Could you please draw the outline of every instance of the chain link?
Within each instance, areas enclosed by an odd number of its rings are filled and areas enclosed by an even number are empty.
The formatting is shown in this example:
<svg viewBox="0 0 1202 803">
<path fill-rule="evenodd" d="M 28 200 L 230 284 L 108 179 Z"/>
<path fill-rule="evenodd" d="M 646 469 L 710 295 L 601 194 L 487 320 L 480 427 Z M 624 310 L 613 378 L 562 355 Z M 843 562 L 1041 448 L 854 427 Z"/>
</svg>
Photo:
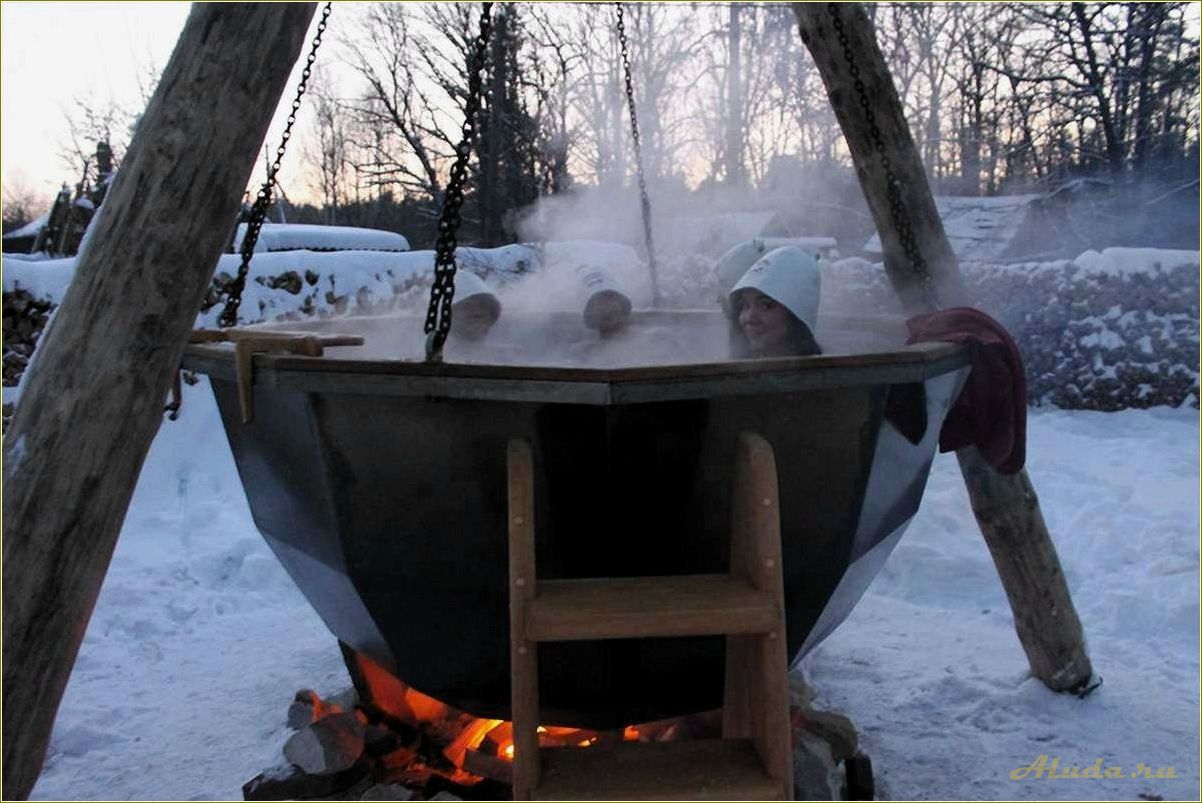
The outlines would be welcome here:
<svg viewBox="0 0 1202 803">
<path fill-rule="evenodd" d="M 848 39 L 843 22 L 839 15 L 839 3 L 828 3 L 828 10 L 832 19 L 832 24 L 843 53 L 858 101 L 865 118 L 874 150 L 877 155 L 886 180 L 886 191 L 891 217 L 911 269 L 921 282 L 926 296 L 937 308 L 928 265 L 917 244 L 902 198 L 901 183 L 892 169 L 891 161 L 886 151 L 883 135 L 876 120 L 874 111 Z"/>
<path fill-rule="evenodd" d="M 439 363 L 442 359 L 442 348 L 451 327 L 456 262 L 457 232 L 460 225 L 466 172 L 472 144 L 478 134 L 477 119 L 481 97 L 482 75 L 491 28 L 491 16 L 492 2 L 483 2 L 479 32 L 475 40 L 468 67 L 468 89 L 461 140 L 456 148 L 456 158 L 451 168 L 438 225 L 435 249 L 434 276 L 424 330 L 427 335 L 426 363 Z"/>
<path fill-rule="evenodd" d="M 619 44 L 624 76 L 625 91 L 629 110 L 636 168 L 649 270 L 652 284 L 653 296 L 653 306 L 659 306 L 661 298 L 657 274 L 657 268 L 652 231 L 650 202 L 647 190 L 641 151 L 640 136 L 637 118 L 628 43 L 624 22 L 624 12 L 622 2 L 615 3 Z"/>
<path fill-rule="evenodd" d="M 269 166 L 267 178 L 260 189 L 253 205 L 241 247 L 241 261 L 236 276 L 226 290 L 227 301 L 218 319 L 219 326 L 228 327 L 236 325 L 238 312 L 254 250 L 271 202 L 273 190 L 286 147 L 292 135 L 292 129 L 310 78 L 313 65 L 332 10 L 332 2 L 327 2 L 323 9 L 301 77 L 273 163 Z"/>
</svg>

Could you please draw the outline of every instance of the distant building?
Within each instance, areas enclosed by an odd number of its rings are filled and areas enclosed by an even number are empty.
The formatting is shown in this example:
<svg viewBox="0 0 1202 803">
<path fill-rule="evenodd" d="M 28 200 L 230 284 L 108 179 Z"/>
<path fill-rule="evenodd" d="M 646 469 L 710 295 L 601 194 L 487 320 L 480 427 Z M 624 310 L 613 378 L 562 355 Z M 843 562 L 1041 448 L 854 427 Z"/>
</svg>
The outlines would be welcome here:
<svg viewBox="0 0 1202 803">
<path fill-rule="evenodd" d="M 935 202 L 954 253 L 961 261 L 992 263 L 1008 261 L 1027 256 L 1018 252 L 1030 243 L 1019 237 L 1030 223 L 1029 218 L 1036 204 L 1042 196 L 1036 194 L 984 197 L 936 197 Z M 861 248 L 867 255 L 879 257 L 883 251 L 878 234 L 874 234 Z"/>
<path fill-rule="evenodd" d="M 26 254 L 30 253 L 38 236 L 49 220 L 50 213 L 46 212 L 26 225 L 4 234 L 2 240 L 4 253 L 19 253 Z"/>
</svg>

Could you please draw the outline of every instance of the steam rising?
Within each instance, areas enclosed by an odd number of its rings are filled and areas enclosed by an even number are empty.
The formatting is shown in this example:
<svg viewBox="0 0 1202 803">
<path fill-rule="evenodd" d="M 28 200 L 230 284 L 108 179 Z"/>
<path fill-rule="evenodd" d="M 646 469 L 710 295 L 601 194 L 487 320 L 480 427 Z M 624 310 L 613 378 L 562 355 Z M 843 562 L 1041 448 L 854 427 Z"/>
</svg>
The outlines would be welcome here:
<svg viewBox="0 0 1202 803">
<path fill-rule="evenodd" d="M 718 301 L 724 292 L 715 275 L 715 266 L 723 254 L 736 244 L 771 233 L 778 238 L 763 238 L 768 248 L 794 243 L 815 252 L 830 253 L 835 238 L 799 240 L 796 235 L 820 235 L 830 222 L 818 214 L 811 220 L 796 195 L 715 188 L 694 192 L 670 181 L 649 186 L 662 307 L 651 310 L 653 294 L 638 194 L 631 186 L 587 187 L 543 199 L 526 210 L 518 225 L 524 243 L 493 249 L 460 249 L 459 267 L 483 277 L 502 304 L 501 317 L 483 340 L 471 342 L 455 335 L 454 324 L 443 353 L 447 363 L 605 368 L 719 362 L 730 359 L 732 328 Z M 629 299 L 635 311 L 624 328 L 606 338 L 586 326 L 582 314 L 590 294 L 581 277 L 599 270 Z M 376 333 L 356 356 L 372 359 L 422 360 L 425 355 L 419 320 L 405 321 L 403 337 Z M 827 354 L 866 348 L 865 337 L 824 334 L 821 319 L 857 314 L 862 318 L 875 314 L 873 310 L 856 309 L 855 293 L 838 293 L 820 304 L 819 339 Z M 425 288 L 415 286 L 403 306 L 414 314 L 425 308 Z M 806 189 L 817 198 L 833 199 L 839 194 L 814 182 Z M 900 337 L 876 347 L 900 346 Z M 830 274 L 829 262 L 823 262 L 824 274 Z"/>
</svg>

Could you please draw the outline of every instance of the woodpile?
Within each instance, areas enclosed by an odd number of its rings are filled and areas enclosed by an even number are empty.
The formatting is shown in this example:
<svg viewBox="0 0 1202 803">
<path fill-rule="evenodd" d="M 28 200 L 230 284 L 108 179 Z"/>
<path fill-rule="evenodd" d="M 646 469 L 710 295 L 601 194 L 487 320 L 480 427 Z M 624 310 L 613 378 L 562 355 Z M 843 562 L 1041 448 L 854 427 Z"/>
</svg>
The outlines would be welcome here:
<svg viewBox="0 0 1202 803">
<path fill-rule="evenodd" d="M 3 387 L 16 387 L 31 359 L 38 340 L 55 305 L 47 299 L 39 299 L 23 289 L 3 293 Z M 2 428 L 6 432 L 14 411 L 13 403 L 5 403 L 3 407 Z"/>
<path fill-rule="evenodd" d="M 324 699 L 308 688 L 297 692 L 287 711 L 286 722 L 294 732 L 283 747 L 282 763 L 257 775 L 242 787 L 245 800 L 421 800 L 510 799 L 512 795 L 512 762 L 506 746 L 512 745 L 512 724 L 472 717 L 425 697 L 419 714 L 404 701 L 387 700 L 368 688 L 361 697 L 353 687 Z M 794 798 L 814 800 L 872 800 L 875 794 L 871 762 L 863 751 L 856 728 L 847 716 L 815 707 L 814 694 L 799 675 L 790 676 L 790 716 L 794 763 Z M 550 727 L 540 730 L 540 746 L 582 750 L 602 742 L 629 739 L 633 730 L 641 741 L 683 741 L 721 737 L 721 712 L 717 710 L 652 722 L 621 730 L 602 732 Z M 408 690 L 402 683 L 392 690 Z"/>
<path fill-rule="evenodd" d="M 54 306 L 49 300 L 36 298 L 28 291 L 18 289 L 3 293 L 3 386 L 12 388 L 18 384 Z"/>
<path fill-rule="evenodd" d="M 414 726 L 384 712 L 370 700 L 361 700 L 353 687 L 326 699 L 307 689 L 298 691 L 287 712 L 287 725 L 295 731 L 284 744 L 281 764 L 262 772 L 243 785 L 244 800 L 302 800 L 325 799 L 354 800 L 460 800 L 470 792 L 474 799 L 508 799 L 508 786 L 461 770 L 444 756 L 470 722 L 490 722 L 455 713 L 441 720 Z"/>
</svg>

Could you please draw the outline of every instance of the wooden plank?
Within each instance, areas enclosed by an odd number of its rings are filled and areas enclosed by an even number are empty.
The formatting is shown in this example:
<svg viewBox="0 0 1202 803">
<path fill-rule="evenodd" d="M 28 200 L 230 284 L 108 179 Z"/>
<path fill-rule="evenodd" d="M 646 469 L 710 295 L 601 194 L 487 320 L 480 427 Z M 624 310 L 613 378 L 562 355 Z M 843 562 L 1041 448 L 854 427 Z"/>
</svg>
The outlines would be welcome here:
<svg viewBox="0 0 1202 803">
<path fill-rule="evenodd" d="M 685 576 L 541 581 L 529 613 L 527 637 L 539 641 L 710 635 L 765 632 L 781 626 L 781 613 L 771 595 L 758 591 L 745 580 L 725 575 L 690 575 Z"/>
<path fill-rule="evenodd" d="M 280 332 L 263 333 L 245 330 L 227 330 L 224 334 L 229 341 L 235 344 L 235 365 L 243 424 L 250 423 L 253 419 L 254 404 L 253 397 L 253 358 L 255 354 L 283 352 L 297 354 L 311 358 L 323 356 L 325 347 L 338 346 L 359 346 L 364 344 L 364 337 L 351 335 L 317 335 L 312 333 Z"/>
<path fill-rule="evenodd" d="M 755 651 L 759 637 L 754 635 L 727 635 L 725 647 L 724 688 L 722 715 L 722 736 L 726 739 L 750 739 L 752 732 L 751 694 L 747 678 L 751 676 Z"/>
<path fill-rule="evenodd" d="M 511 708 L 514 748 L 513 788 L 515 800 L 527 800 L 540 777 L 537 728 L 539 723 L 537 645 L 530 637 L 527 631 L 529 612 L 536 586 L 533 453 L 527 440 L 514 438 L 509 442 L 507 455 L 508 475 L 508 515 L 511 665 Z"/>
<path fill-rule="evenodd" d="M 741 576 L 770 599 L 779 616 L 779 626 L 760 636 L 730 640 L 728 655 L 734 652 L 735 665 L 728 667 L 727 691 L 732 694 L 731 702 L 747 707 L 743 722 L 733 712 L 728 726 L 748 730 L 767 772 L 780 786 L 780 795 L 791 797 L 793 787 L 788 688 L 778 481 L 773 450 L 766 440 L 757 434 L 745 432 L 739 435 L 736 450 L 735 483 L 732 510 L 731 574 Z M 745 688 L 740 692 L 733 687 L 741 684 Z"/>
<path fill-rule="evenodd" d="M 587 748 L 547 748 L 542 750 L 543 780 L 534 791 L 534 800 L 782 800 L 780 785 L 767 774 L 752 743 L 746 739 L 639 743 L 635 742 L 600 744 Z"/>
<path fill-rule="evenodd" d="M 512 785 L 514 767 L 513 762 L 497 756 L 486 754 L 478 750 L 467 749 L 464 754 L 462 769 L 472 774 L 503 783 Z"/>
<path fill-rule="evenodd" d="M 752 721 L 752 738 L 767 773 L 778 785 L 782 799 L 791 799 L 793 789 L 792 753 L 788 683 L 787 677 L 788 665 L 783 628 L 780 632 L 758 638 L 747 679 L 751 699 Z"/>
<path fill-rule="evenodd" d="M 22 398 L 4 441 L 3 636 L 3 798 L 26 798 L 40 772 L 53 721 L 104 577 L 145 456 L 162 418 L 163 405 L 215 265 L 235 225 L 234 215 L 283 88 L 303 44 L 315 3 L 194 5 L 97 218 L 55 321 L 38 344 L 38 358 L 27 374 Z"/>
</svg>

